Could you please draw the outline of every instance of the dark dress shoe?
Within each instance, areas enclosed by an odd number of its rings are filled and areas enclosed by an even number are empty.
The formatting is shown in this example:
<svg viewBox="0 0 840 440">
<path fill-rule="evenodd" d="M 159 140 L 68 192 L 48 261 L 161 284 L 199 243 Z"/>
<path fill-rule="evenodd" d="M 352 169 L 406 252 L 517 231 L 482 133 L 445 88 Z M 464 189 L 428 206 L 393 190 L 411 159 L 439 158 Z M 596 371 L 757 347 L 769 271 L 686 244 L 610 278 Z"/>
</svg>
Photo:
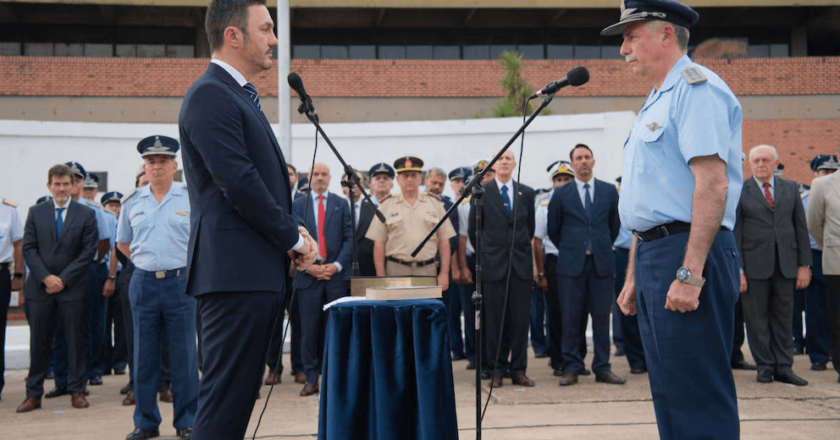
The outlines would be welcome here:
<svg viewBox="0 0 840 440">
<path fill-rule="evenodd" d="M 560 377 L 559 384 L 561 386 L 568 386 L 576 384 L 578 381 L 578 375 L 572 372 L 566 372 Z"/>
<path fill-rule="evenodd" d="M 176 435 L 182 440 L 187 440 L 192 438 L 192 429 L 193 428 L 189 427 L 182 430 L 180 430 L 176 429 Z"/>
<path fill-rule="evenodd" d="M 18 407 L 16 411 L 18 413 L 24 413 L 32 411 L 36 409 L 41 409 L 41 399 L 37 398 L 31 397 L 24 400 Z"/>
<path fill-rule="evenodd" d="M 139 428 L 134 430 L 134 431 L 127 435 L 126 440 L 141 440 L 159 437 L 159 430 L 144 430 Z"/>
<path fill-rule="evenodd" d="M 317 383 L 306 383 L 306 384 L 300 394 L 302 397 L 314 395 L 319 393 L 319 387 Z"/>
<path fill-rule="evenodd" d="M 59 387 L 57 386 L 52 390 L 46 393 L 44 397 L 48 399 L 66 395 L 68 394 L 66 387 Z"/>
<path fill-rule="evenodd" d="M 537 352 L 539 353 L 535 353 L 535 358 L 539 358 L 538 359 L 542 358 L 546 358 L 547 356 L 548 355 L 544 352 Z"/>
<path fill-rule="evenodd" d="M 809 385 L 807 381 L 799 377 L 791 371 L 783 371 L 785 372 L 775 374 L 774 379 L 779 382 L 790 384 L 797 386 L 804 386 Z"/>
<path fill-rule="evenodd" d="M 773 380 L 772 373 L 768 370 L 760 370 L 757 374 L 757 382 L 762 383 L 769 383 L 773 382 Z"/>
<path fill-rule="evenodd" d="M 746 361 L 742 359 L 743 360 L 739 360 L 731 362 L 731 367 L 733 370 L 738 369 L 743 370 L 754 371 L 756 370 L 756 366 L 747 362 Z"/>
<path fill-rule="evenodd" d="M 805 353 L 805 348 L 803 347 L 795 347 L 794 351 L 794 355 L 804 355 Z"/>
<path fill-rule="evenodd" d="M 489 380 L 491 377 L 491 373 L 487 370 L 482 370 L 481 375 L 481 380 Z"/>
<path fill-rule="evenodd" d="M 458 361 L 466 359 L 466 358 L 467 357 L 462 354 L 453 354 L 451 358 L 452 361 Z"/>
<path fill-rule="evenodd" d="M 491 385 L 492 388 L 498 388 L 503 386 L 503 376 L 492 376 Z"/>
<path fill-rule="evenodd" d="M 811 364 L 811 370 L 818 371 L 822 371 L 826 370 L 826 365 L 825 363 L 815 362 Z"/>
<path fill-rule="evenodd" d="M 616 350 L 614 354 L 614 356 L 619 357 L 625 356 L 625 349 L 623 348 L 616 348 Z"/>
<path fill-rule="evenodd" d="M 173 397 L 172 393 L 171 388 L 167 387 L 166 388 L 160 389 L 159 392 L 159 400 L 162 402 L 168 403 L 172 403 L 173 401 Z"/>
<path fill-rule="evenodd" d="M 102 385 L 103 383 L 101 376 L 96 376 L 89 379 L 89 385 L 95 386 Z"/>
<path fill-rule="evenodd" d="M 270 371 L 267 377 L 264 382 L 264 385 L 271 385 L 280 384 L 282 380 L 281 381 L 281 376 L 283 376 L 279 373 L 274 371 Z"/>
<path fill-rule="evenodd" d="M 578 374 L 582 376 L 589 376 L 591 375 L 591 371 L 585 368 L 578 373 Z"/>
<path fill-rule="evenodd" d="M 595 381 L 598 382 L 613 384 L 625 384 L 626 380 L 621 378 L 610 371 L 600 373 L 596 373 L 595 377 Z"/>
<path fill-rule="evenodd" d="M 563 376 L 565 372 L 563 368 L 558 368 L 553 370 L 553 374 L 555 377 L 559 377 Z"/>
<path fill-rule="evenodd" d="M 77 392 L 72 394 L 71 398 L 71 402 L 73 407 L 79 409 L 88 408 L 89 404 L 83 393 Z"/>
<path fill-rule="evenodd" d="M 476 368 L 476 366 L 474 362 L 468 362 L 467 366 L 466 367 L 467 370 L 475 370 Z"/>
<path fill-rule="evenodd" d="M 305 372 L 298 372 L 296 373 L 295 374 L 295 380 L 294 378 L 295 383 L 304 384 L 306 384 Z"/>
<path fill-rule="evenodd" d="M 120 389 L 120 394 L 124 395 L 128 394 L 128 392 L 133 390 L 133 385 L 134 384 L 130 383 Z"/>
<path fill-rule="evenodd" d="M 136 402 L 133 389 L 127 393 L 127 394 L 125 398 L 123 399 L 122 404 L 124 406 L 132 406 L 136 404 Z"/>
<path fill-rule="evenodd" d="M 646 367 L 647 366 L 635 366 L 630 368 L 632 369 L 630 370 L 631 374 L 643 374 L 647 372 L 648 371 Z"/>
<path fill-rule="evenodd" d="M 524 375 L 520 376 L 516 376 L 512 378 L 512 381 L 514 385 L 522 386 L 527 387 L 531 387 L 535 386 L 535 384 L 533 380 Z"/>
</svg>

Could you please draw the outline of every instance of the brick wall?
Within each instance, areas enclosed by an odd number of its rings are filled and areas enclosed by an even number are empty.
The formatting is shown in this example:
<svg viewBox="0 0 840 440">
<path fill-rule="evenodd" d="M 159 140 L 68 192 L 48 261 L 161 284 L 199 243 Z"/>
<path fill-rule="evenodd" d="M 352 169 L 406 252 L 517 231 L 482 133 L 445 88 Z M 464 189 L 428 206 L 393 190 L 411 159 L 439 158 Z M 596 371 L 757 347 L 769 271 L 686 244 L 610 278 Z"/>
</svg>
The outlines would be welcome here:
<svg viewBox="0 0 840 440">
<path fill-rule="evenodd" d="M 832 119 L 828 120 L 760 120 L 744 121 L 742 146 L 745 154 L 749 155 L 749 151 L 752 147 L 762 144 L 773 145 L 778 151 L 781 163 L 785 165 L 784 178 L 792 180 L 809 185 L 814 176 L 810 168 L 810 162 L 817 154 L 837 154 L 837 149 L 840 145 L 840 119 Z M 745 163 L 744 177 L 751 175 L 749 165 Z"/>
<path fill-rule="evenodd" d="M 0 57 L 0 96 L 70 96 L 173 97 L 182 96 L 188 88 L 206 69 L 207 59 L 79 58 L 45 57 Z M 292 60 L 292 70 L 301 74 L 309 94 L 320 97 L 496 97 L 501 95 L 501 68 L 496 61 L 391 60 Z M 700 60 L 728 82 L 737 95 L 775 95 L 840 94 L 840 57 L 813 57 L 778 59 Z M 566 96 L 644 96 L 650 88 L 638 83 L 621 60 L 541 60 L 528 62 L 524 76 L 536 88 L 561 77 L 574 66 L 583 65 L 589 69 L 592 78 L 587 85 L 562 91 Z M 260 75 L 253 81 L 262 96 L 277 96 L 276 67 Z"/>
</svg>

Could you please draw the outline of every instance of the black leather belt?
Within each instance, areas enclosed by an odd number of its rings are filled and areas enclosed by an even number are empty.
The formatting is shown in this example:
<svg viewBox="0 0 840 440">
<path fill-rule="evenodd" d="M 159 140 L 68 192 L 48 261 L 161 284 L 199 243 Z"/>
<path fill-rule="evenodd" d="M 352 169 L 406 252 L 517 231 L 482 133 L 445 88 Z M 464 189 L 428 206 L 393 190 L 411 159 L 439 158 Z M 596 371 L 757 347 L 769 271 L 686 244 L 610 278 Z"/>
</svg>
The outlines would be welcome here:
<svg viewBox="0 0 840 440">
<path fill-rule="evenodd" d="M 644 242 L 652 241 L 672 235 L 689 232 L 691 227 L 690 223 L 677 221 L 658 226 L 643 232 L 633 231 L 633 234 L 640 240 Z"/>
<path fill-rule="evenodd" d="M 426 261 L 418 262 L 406 262 L 393 257 L 389 256 L 385 258 L 389 261 L 407 266 L 414 268 L 423 267 L 429 265 L 435 264 L 436 260 L 432 259 Z"/>
</svg>

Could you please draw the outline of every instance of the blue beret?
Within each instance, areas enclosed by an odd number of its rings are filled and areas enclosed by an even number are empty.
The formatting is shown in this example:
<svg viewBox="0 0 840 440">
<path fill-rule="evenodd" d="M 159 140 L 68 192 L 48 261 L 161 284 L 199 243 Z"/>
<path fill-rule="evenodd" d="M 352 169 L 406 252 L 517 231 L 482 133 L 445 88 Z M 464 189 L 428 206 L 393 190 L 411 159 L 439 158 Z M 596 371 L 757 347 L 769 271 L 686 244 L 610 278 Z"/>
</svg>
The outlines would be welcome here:
<svg viewBox="0 0 840 440">
<path fill-rule="evenodd" d="M 81 179 L 85 179 L 87 177 L 87 173 L 82 165 L 77 162 L 72 161 L 64 164 L 71 168 L 72 171 L 75 176 Z"/>
<path fill-rule="evenodd" d="M 53 199 L 53 198 L 50 194 L 46 196 L 41 197 L 36 201 L 36 205 L 45 202 L 54 200 Z"/>
<path fill-rule="evenodd" d="M 371 179 L 377 174 L 383 173 L 387 174 L 393 180 L 396 174 L 396 173 L 393 167 L 386 163 L 378 163 L 373 166 L 369 171 L 369 175 Z"/>
<path fill-rule="evenodd" d="M 170 137 L 158 135 L 154 135 L 143 139 L 138 143 L 137 148 L 142 158 L 151 155 L 165 155 L 174 157 L 179 149 L 180 147 L 179 142 L 175 139 Z"/>
<path fill-rule="evenodd" d="M 825 169 L 836 170 L 840 167 L 837 156 L 833 155 L 817 155 L 810 163 L 811 169 L 815 172 Z"/>
<path fill-rule="evenodd" d="M 460 167 L 451 171 L 448 176 L 449 180 L 461 179 L 466 182 L 472 174 L 471 169 L 467 167 Z"/>
<path fill-rule="evenodd" d="M 117 202 L 121 202 L 122 198 L 123 198 L 123 194 L 119 192 L 112 191 L 104 194 L 101 198 L 100 201 L 103 206 L 108 203 L 116 201 Z"/>
<path fill-rule="evenodd" d="M 637 21 L 650 20 L 662 20 L 680 26 L 687 28 L 697 23 L 700 15 L 690 7 L 674 0 L 622 0 L 620 21 L 602 30 L 600 35 L 605 36 L 622 35 L 627 24 Z"/>
</svg>

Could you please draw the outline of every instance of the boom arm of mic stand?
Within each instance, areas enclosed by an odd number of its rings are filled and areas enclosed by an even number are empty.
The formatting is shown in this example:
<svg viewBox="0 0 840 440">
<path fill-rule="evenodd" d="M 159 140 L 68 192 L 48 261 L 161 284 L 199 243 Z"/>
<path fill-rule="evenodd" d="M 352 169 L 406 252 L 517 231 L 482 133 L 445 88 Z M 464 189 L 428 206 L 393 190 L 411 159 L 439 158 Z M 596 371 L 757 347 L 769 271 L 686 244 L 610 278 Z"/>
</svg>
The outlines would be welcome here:
<svg viewBox="0 0 840 440">
<path fill-rule="evenodd" d="M 344 168 L 345 174 L 351 178 L 354 184 L 359 190 L 361 194 L 374 208 L 376 217 L 383 223 L 385 223 L 386 219 L 377 206 L 373 203 L 368 194 L 361 185 L 358 177 L 352 167 L 349 166 L 337 150 L 318 122 L 318 118 L 313 109 L 310 109 L 306 102 L 303 102 L 299 108 L 299 112 L 306 115 L 309 120 L 315 125 L 317 129 L 329 146 Z"/>
<path fill-rule="evenodd" d="M 458 199 L 437 224 L 432 229 L 411 254 L 413 258 L 420 252 L 425 245 L 442 225 L 451 215 L 452 211 L 456 209 L 466 197 L 472 194 L 474 187 L 482 181 L 485 175 L 512 144 L 551 101 L 555 94 L 548 95 L 527 120 L 523 124 L 506 144 L 481 172 L 473 177 L 462 190 L 462 193 Z"/>
</svg>

